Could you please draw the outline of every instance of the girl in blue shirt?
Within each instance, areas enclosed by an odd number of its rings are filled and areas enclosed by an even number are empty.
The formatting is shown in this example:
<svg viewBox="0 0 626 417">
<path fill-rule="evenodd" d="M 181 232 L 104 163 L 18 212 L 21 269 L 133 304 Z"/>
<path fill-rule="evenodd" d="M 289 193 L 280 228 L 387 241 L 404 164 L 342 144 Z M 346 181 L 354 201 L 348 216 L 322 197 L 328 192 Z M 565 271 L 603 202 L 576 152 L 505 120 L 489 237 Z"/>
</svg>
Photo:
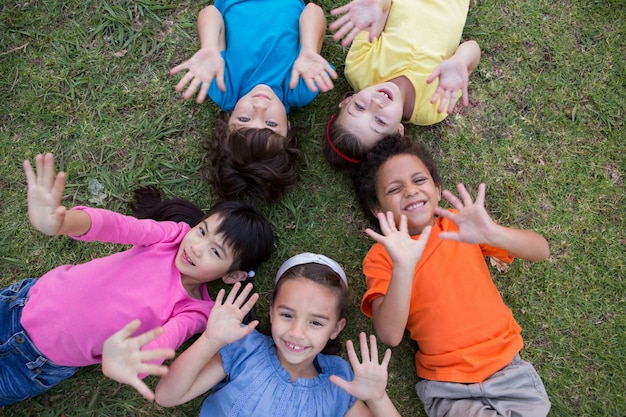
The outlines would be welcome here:
<svg viewBox="0 0 626 417">
<path fill-rule="evenodd" d="M 338 356 L 325 354 L 346 324 L 345 311 L 348 304 L 349 295 L 345 273 L 336 262 L 322 255 L 304 253 L 290 258 L 279 268 L 270 306 L 271 336 L 266 336 L 254 330 L 258 320 L 242 327 L 242 319 L 259 297 L 255 294 L 245 301 L 252 288 L 249 284 L 239 296 L 234 296 L 240 287 L 237 283 L 224 301 L 224 289 L 219 292 L 205 332 L 173 362 L 168 373 L 160 381 L 156 390 L 156 401 L 163 406 L 174 406 L 188 401 L 213 389 L 204 402 L 199 416 L 314 416 L 400 416 L 385 390 L 387 379 L 387 368 L 391 353 L 388 349 L 379 365 L 375 336 L 370 336 L 370 347 L 363 332 L 360 336 L 362 363 L 358 359 L 351 341 L 346 342 L 351 366 Z"/>
<path fill-rule="evenodd" d="M 216 0 L 214 4 L 203 9 L 198 16 L 197 27 L 201 47 L 190 59 L 171 69 L 170 74 L 188 70 L 176 86 L 176 91 L 184 91 L 183 98 L 189 99 L 198 91 L 196 101 L 201 104 L 208 95 L 225 113 L 215 124 L 212 136 L 206 147 L 211 153 L 213 168 L 209 175 L 222 197 L 229 198 L 244 194 L 267 200 L 277 199 L 295 182 L 297 175 L 295 164 L 301 153 L 295 146 L 295 140 L 287 115 L 291 108 L 306 106 L 321 91 L 330 91 L 333 87 L 332 79 L 337 77 L 335 70 L 320 54 L 326 26 L 326 18 L 321 8 L 311 2 L 305 6 L 303 0 Z"/>
</svg>

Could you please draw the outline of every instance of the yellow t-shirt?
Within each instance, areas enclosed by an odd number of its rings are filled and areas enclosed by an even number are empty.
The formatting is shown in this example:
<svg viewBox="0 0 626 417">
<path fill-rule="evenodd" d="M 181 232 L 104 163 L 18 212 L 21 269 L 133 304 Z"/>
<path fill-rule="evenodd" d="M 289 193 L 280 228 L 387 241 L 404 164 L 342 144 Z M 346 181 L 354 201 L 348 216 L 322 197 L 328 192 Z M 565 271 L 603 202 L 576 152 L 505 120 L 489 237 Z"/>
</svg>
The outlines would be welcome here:
<svg viewBox="0 0 626 417">
<path fill-rule="evenodd" d="M 430 0 L 393 0 L 385 28 L 379 38 L 370 43 L 367 32 L 361 32 L 354 40 L 347 55 L 345 65 L 345 76 L 355 91 L 404 75 L 414 86 L 416 94 L 416 103 L 409 123 L 419 125 L 430 125 L 443 120 L 448 113 L 437 113 L 438 103 L 431 104 L 430 100 L 437 87 L 437 80 L 427 85 L 426 80 L 439 63 L 453 55 L 460 42 L 469 6 L 469 0 L 434 1 Z"/>
</svg>

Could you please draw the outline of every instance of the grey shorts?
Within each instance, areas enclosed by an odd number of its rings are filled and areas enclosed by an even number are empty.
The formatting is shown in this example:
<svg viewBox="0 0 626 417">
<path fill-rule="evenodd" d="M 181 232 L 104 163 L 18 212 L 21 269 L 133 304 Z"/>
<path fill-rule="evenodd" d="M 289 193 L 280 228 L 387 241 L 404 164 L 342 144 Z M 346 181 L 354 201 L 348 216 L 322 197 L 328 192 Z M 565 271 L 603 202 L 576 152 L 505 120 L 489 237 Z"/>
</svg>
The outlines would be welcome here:
<svg viewBox="0 0 626 417">
<path fill-rule="evenodd" d="M 423 403 L 426 412 L 429 417 L 450 417 L 454 416 L 473 417 L 499 416 L 516 417 L 546 417 L 550 408 L 550 403 L 544 386 L 537 372 L 530 363 L 522 360 L 518 353 L 511 363 L 481 383 L 466 384 L 426 380 L 422 380 L 416 384 L 416 391 Z"/>
</svg>

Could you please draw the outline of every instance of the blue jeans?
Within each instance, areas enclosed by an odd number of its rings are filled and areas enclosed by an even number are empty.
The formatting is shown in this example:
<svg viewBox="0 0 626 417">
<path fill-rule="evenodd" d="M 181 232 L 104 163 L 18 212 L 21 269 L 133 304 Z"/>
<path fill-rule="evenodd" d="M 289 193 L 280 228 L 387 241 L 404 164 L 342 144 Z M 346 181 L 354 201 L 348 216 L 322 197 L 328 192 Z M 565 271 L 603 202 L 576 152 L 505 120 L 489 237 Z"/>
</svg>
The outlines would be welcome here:
<svg viewBox="0 0 626 417">
<path fill-rule="evenodd" d="M 8 405 L 40 394 L 76 373 L 78 367 L 59 366 L 48 360 L 34 345 L 20 323 L 23 308 L 28 299 L 28 292 L 38 279 L 31 278 L 15 283 L 8 287 L 0 290 L 0 406 Z"/>
</svg>

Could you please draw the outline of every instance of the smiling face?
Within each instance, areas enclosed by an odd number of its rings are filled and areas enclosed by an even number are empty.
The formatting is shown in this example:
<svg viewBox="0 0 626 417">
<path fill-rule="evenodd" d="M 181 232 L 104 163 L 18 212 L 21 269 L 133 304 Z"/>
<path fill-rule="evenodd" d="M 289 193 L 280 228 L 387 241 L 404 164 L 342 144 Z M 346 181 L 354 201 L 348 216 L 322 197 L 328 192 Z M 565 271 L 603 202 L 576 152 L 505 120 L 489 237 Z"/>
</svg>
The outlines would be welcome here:
<svg viewBox="0 0 626 417">
<path fill-rule="evenodd" d="M 281 364 L 289 373 L 293 382 L 298 378 L 312 378 L 319 375 L 313 364 L 314 357 L 323 350 L 329 339 L 335 339 L 345 325 L 345 318 L 338 318 L 338 307 L 339 299 L 337 293 L 329 288 L 305 278 L 293 278 L 284 282 L 270 307 L 270 317 L 272 337 L 276 346 L 277 355 Z"/>
<path fill-rule="evenodd" d="M 229 125 L 235 129 L 248 128 L 255 128 L 260 129 L 267 128 L 272 130 L 282 136 L 287 136 L 288 126 L 288 121 L 285 107 L 281 101 L 271 88 L 267 85 L 259 84 L 252 89 L 249 93 L 241 97 L 237 102 L 233 110 L 229 120 Z"/>
<path fill-rule="evenodd" d="M 214 234 L 221 223 L 221 217 L 217 215 L 211 215 L 189 231 L 184 237 L 180 244 L 175 261 L 175 265 L 181 274 L 183 285 L 189 294 L 193 296 L 198 296 L 198 288 L 200 284 L 216 280 L 227 275 L 231 270 L 234 260 L 234 252 L 231 247 L 225 244 L 223 234 Z"/>
<path fill-rule="evenodd" d="M 372 212 L 385 212 L 389 211 L 393 213 L 396 224 L 399 224 L 402 213 L 407 216 L 409 234 L 413 235 L 420 234 L 423 228 L 434 223 L 434 212 L 441 198 L 441 188 L 435 184 L 431 175 L 424 163 L 417 156 L 410 154 L 401 154 L 390 158 L 379 168 L 376 178 L 376 194 L 378 202 L 378 207 L 373 207 Z"/>
<path fill-rule="evenodd" d="M 400 91 L 397 85 L 389 82 L 367 87 L 342 101 L 339 106 L 341 110 L 338 120 L 343 127 L 356 135 L 367 149 L 371 149 L 381 138 L 387 135 L 399 132 L 403 135 L 404 129 L 402 124 L 403 104 Z"/>
</svg>

